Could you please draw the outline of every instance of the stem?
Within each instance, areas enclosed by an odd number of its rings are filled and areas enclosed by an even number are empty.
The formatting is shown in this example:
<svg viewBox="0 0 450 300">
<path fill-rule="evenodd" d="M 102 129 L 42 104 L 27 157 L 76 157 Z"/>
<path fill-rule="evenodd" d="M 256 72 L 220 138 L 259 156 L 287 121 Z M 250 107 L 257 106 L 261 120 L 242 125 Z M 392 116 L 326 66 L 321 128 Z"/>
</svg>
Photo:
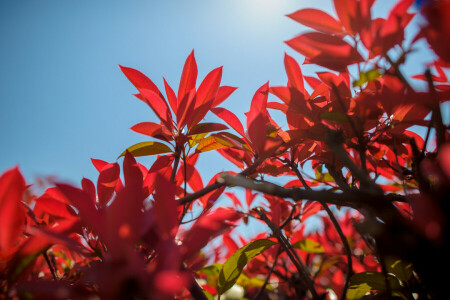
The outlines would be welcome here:
<svg viewBox="0 0 450 300">
<path fill-rule="evenodd" d="M 170 179 L 171 182 L 174 182 L 178 167 L 180 158 L 180 150 L 178 149 L 176 149 L 175 154 L 175 158 L 173 167 Z"/>
<path fill-rule="evenodd" d="M 286 239 L 280 229 L 274 224 L 270 221 L 264 212 L 261 208 L 255 208 L 254 211 L 260 216 L 261 220 L 265 222 L 272 231 L 278 240 L 280 244 L 284 249 L 300 275 L 304 281 L 304 282 L 312 295 L 313 299 L 320 299 L 320 298 L 308 273 L 304 264 L 293 248 L 289 241 Z"/>
<path fill-rule="evenodd" d="M 346 294 L 349 284 L 350 278 L 353 274 L 353 270 L 351 254 L 352 253 L 347 239 L 344 234 L 341 227 L 333 213 L 326 203 L 323 201 L 318 201 L 322 206 L 328 215 L 336 230 L 342 242 L 346 252 L 347 258 L 347 271 L 343 290 L 340 299 L 345 300 Z M 299 179 L 302 183 L 305 182 L 304 186 L 307 190 L 311 191 L 312 190 L 309 185 L 307 185 L 297 167 L 294 168 L 294 165 L 291 164 L 291 168 L 296 174 Z"/>
<path fill-rule="evenodd" d="M 342 163 L 349 168 L 353 176 L 357 178 L 360 182 L 362 187 L 364 187 L 376 193 L 380 193 L 382 192 L 372 181 L 365 171 L 360 169 L 350 158 L 348 154 L 342 146 L 342 133 L 334 131 L 329 131 L 327 139 L 327 144 L 341 162 Z"/>
<path fill-rule="evenodd" d="M 56 272 L 49 258 L 47 252 L 46 254 L 46 250 L 45 252 L 44 250 L 42 254 L 46 262 L 49 267 L 51 273 L 54 280 L 57 281 L 58 279 L 57 274 L 56 276 Z"/>
<path fill-rule="evenodd" d="M 386 54 L 385 57 L 394 70 L 394 75 L 398 77 L 407 88 L 410 92 L 414 92 L 414 90 L 406 79 L 402 72 L 400 70 L 397 63 L 394 63 L 388 54 Z"/>
<path fill-rule="evenodd" d="M 432 104 L 432 119 L 433 125 L 436 131 L 437 145 L 438 150 L 445 142 L 445 138 L 446 130 L 443 122 L 440 108 L 433 82 L 431 73 L 428 68 L 425 74 L 429 87 L 429 91 L 431 95 L 432 99 L 431 98 Z"/>
<path fill-rule="evenodd" d="M 279 248 L 274 259 L 274 261 L 266 277 L 265 281 L 260 289 L 253 299 L 253 300 L 257 300 L 261 296 L 267 285 L 271 275 L 273 272 L 276 266 L 278 258 L 282 251 L 281 252 L 282 248 L 280 246 Z"/>
</svg>

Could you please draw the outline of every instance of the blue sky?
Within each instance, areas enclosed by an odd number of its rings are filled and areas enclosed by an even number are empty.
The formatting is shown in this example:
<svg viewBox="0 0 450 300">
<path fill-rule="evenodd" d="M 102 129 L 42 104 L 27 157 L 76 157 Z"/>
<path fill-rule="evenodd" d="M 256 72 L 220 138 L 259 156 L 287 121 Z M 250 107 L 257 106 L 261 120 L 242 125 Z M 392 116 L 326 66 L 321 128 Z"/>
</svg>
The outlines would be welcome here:
<svg viewBox="0 0 450 300">
<path fill-rule="evenodd" d="M 243 119 L 243 113 L 248 110 L 253 93 L 268 80 L 273 86 L 287 83 L 283 63 L 284 51 L 293 56 L 301 63 L 303 58 L 282 42 L 308 29 L 283 16 L 301 8 L 312 7 L 324 9 L 335 15 L 330 1 L 268 0 L 228 0 L 152 1 L 148 0 L 116 1 L 58 0 L 22 1 L 0 0 L 0 33 L 2 40 L 0 51 L 0 97 L 2 105 L 0 112 L 0 171 L 18 164 L 30 182 L 36 174 L 55 175 L 64 180 L 78 184 L 83 176 L 96 180 L 97 173 L 90 162 L 90 157 L 113 161 L 128 146 L 147 139 L 129 129 L 132 125 L 144 121 L 155 121 L 155 117 L 149 108 L 132 96 L 135 90 L 118 68 L 118 64 L 140 69 L 162 89 L 162 75 L 176 90 L 184 62 L 188 54 L 195 48 L 200 80 L 215 67 L 224 66 L 222 84 L 240 87 L 224 105 Z M 214 173 L 234 167 L 209 152 L 198 160 L 205 184 Z M 423 70 L 423 62 L 431 60 L 425 51 L 416 55 L 416 73 Z M 376 5 L 376 14 L 384 14 L 391 1 L 379 0 Z M 315 70 L 313 66 L 304 66 L 304 73 L 312 75 Z M 215 121 L 214 116 L 208 116 L 206 120 Z M 142 160 L 147 166 L 152 160 Z"/>
</svg>

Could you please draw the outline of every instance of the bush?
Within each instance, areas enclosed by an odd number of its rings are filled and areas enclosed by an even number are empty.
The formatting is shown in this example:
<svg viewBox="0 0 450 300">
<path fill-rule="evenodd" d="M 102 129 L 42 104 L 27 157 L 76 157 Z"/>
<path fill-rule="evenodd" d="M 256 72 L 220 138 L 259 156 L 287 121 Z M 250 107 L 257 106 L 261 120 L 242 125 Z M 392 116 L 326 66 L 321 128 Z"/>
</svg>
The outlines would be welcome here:
<svg viewBox="0 0 450 300">
<path fill-rule="evenodd" d="M 161 122 L 136 123 L 131 129 L 153 139 L 128 147 L 119 157 L 123 157 L 122 174 L 118 163 L 91 159 L 99 173 L 97 184 L 83 177 L 80 188 L 61 183 L 49 188 L 41 195 L 34 195 L 16 166 L 0 176 L 0 288 L 3 299 L 206 299 L 218 298 L 281 299 L 444 299 L 448 295 L 445 272 L 449 269 L 450 158 L 449 127 L 442 121 L 441 104 L 450 99 L 450 91 L 446 71 L 450 66 L 450 0 L 427 1 L 420 11 L 427 21 L 411 43 L 404 43 L 404 30 L 414 16 L 411 11 L 412 0 L 397 1 L 386 18 L 371 18 L 372 0 L 334 0 L 338 20 L 319 9 L 302 9 L 287 16 L 313 30 L 285 42 L 306 58 L 304 63 L 315 64 L 331 70 L 317 73 L 317 77 L 304 76 L 298 63 L 286 53 L 284 60 L 288 81 L 286 86 L 263 85 L 256 91 L 247 114 L 245 128 L 233 113 L 220 106 L 236 89 L 221 84 L 222 68 L 213 69 L 197 87 L 197 66 L 193 51 L 186 59 L 177 93 L 164 81 L 166 98 L 154 83 L 140 71 L 126 67 L 120 68 L 138 91 L 137 97 L 148 105 Z M 415 89 L 400 70 L 419 40 L 424 38 L 436 55 L 426 72 L 412 77 L 428 84 L 426 92 Z M 241 173 L 220 172 L 205 186 L 195 164 L 199 155 L 208 151 L 216 151 L 239 168 Z M 262 222 L 268 231 L 247 240 L 234 231 L 237 225 L 248 222 L 249 218 Z M 316 232 L 305 232 L 305 220 L 321 212 L 322 228 Z M 283 130 L 270 116 L 268 109 L 280 110 L 286 117 L 288 130 Z M 215 203 L 225 190 L 233 205 L 229 207 L 216 207 Z M 134 157 L 158 155 L 150 168 L 138 163 Z M 203 118 L 211 111 L 224 123 L 203 123 Z M 245 203 L 234 192 L 236 187 L 245 188 Z M 261 194 L 267 202 L 262 206 L 255 206 L 254 198 Z M 287 183 L 280 185 L 270 182 L 270 177 L 281 177 Z M 427 134 L 420 136 L 412 126 L 422 126 Z M 201 207 L 201 212 L 189 220 L 193 207 Z M 268 102 L 269 93 L 279 98 L 281 102 Z M 315 177 L 305 175 L 312 167 Z M 210 243 L 218 236 L 223 243 Z"/>
</svg>

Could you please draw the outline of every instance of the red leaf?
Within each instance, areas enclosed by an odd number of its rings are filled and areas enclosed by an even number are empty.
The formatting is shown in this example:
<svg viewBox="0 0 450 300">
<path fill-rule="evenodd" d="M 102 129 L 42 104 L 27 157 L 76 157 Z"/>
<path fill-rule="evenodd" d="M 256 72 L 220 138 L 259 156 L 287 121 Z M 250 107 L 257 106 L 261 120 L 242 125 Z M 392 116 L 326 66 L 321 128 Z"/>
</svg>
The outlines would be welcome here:
<svg viewBox="0 0 450 300">
<path fill-rule="evenodd" d="M 103 168 L 104 167 L 110 163 L 107 162 L 99 159 L 95 159 L 91 158 L 91 161 L 94 166 L 98 172 L 101 172 Z M 117 192 L 122 189 L 123 185 L 121 180 L 120 177 L 116 186 L 116 192 Z M 94 199 L 95 201 L 95 198 Z"/>
<path fill-rule="evenodd" d="M 225 192 L 224 194 L 228 196 L 231 200 L 235 208 L 237 209 L 238 207 L 243 208 L 243 207 L 240 200 L 239 199 L 234 193 L 230 192 Z"/>
<path fill-rule="evenodd" d="M 346 72 L 346 68 L 348 65 L 362 61 L 363 59 L 356 49 L 339 37 L 317 32 L 310 32 L 298 36 L 285 43 L 306 57 L 310 62 L 341 72 Z"/>
<path fill-rule="evenodd" d="M 169 142 L 172 138 L 172 137 L 169 131 L 163 126 L 159 124 L 152 122 L 141 122 L 131 127 L 130 129 L 138 133 L 152 137 L 165 141 Z"/>
<path fill-rule="evenodd" d="M 265 148 L 264 150 L 266 139 L 266 126 L 267 104 L 269 86 L 267 81 L 267 83 L 260 87 L 253 97 L 251 104 L 250 110 L 246 113 L 247 117 L 247 130 L 249 138 L 251 141 L 254 149 L 258 154 L 263 155 Z"/>
<path fill-rule="evenodd" d="M 94 183 L 90 180 L 86 178 L 83 178 L 81 182 L 82 189 L 89 195 L 93 203 L 96 203 L 96 189 Z"/>
<path fill-rule="evenodd" d="M 286 113 L 288 110 L 288 106 L 286 104 L 277 102 L 268 102 L 267 104 L 267 108 L 278 110 L 282 111 Z"/>
<path fill-rule="evenodd" d="M 188 57 L 183 68 L 178 91 L 178 101 L 180 101 L 193 89 L 195 89 L 198 71 L 197 66 L 194 55 L 194 51 L 193 49 L 191 53 Z"/>
<path fill-rule="evenodd" d="M 450 143 L 447 143 L 440 147 L 438 156 L 438 160 L 440 164 L 441 169 L 443 170 L 449 180 L 450 178 Z"/>
<path fill-rule="evenodd" d="M 212 106 L 215 107 L 219 105 L 227 99 L 237 88 L 238 87 L 224 86 L 220 86 L 218 90 Z"/>
<path fill-rule="evenodd" d="M 104 229 L 102 225 L 103 225 L 103 217 L 96 208 L 89 195 L 84 191 L 69 185 L 60 183 L 55 185 L 68 200 L 78 211 L 81 221 L 99 235 L 103 234 Z"/>
<path fill-rule="evenodd" d="M 148 89 L 139 89 L 140 92 L 145 101 L 150 107 L 156 115 L 164 124 L 169 130 L 173 127 L 171 114 L 168 106 L 164 98 L 159 96 L 159 95 Z"/>
<path fill-rule="evenodd" d="M 281 86 L 276 86 L 274 87 L 270 87 L 270 93 L 274 95 L 288 105 L 290 105 L 289 104 L 291 100 L 291 93 L 289 87 Z"/>
<path fill-rule="evenodd" d="M 289 81 L 290 84 L 299 91 L 302 92 L 304 91 L 304 87 L 303 76 L 299 65 L 298 64 L 292 57 L 285 53 L 285 55 L 284 62 L 286 71 Z"/>
<path fill-rule="evenodd" d="M 246 189 L 246 202 L 249 209 L 250 207 L 257 195 L 257 194 L 252 192 L 252 190 L 248 189 Z"/>
<path fill-rule="evenodd" d="M 226 109 L 218 107 L 216 108 L 212 108 L 211 111 L 224 121 L 237 132 L 243 137 L 245 137 L 245 134 L 244 129 L 241 123 L 237 117 L 231 112 Z"/>
<path fill-rule="evenodd" d="M 216 151 L 229 161 L 235 164 L 238 168 L 243 169 L 245 166 L 243 162 L 244 157 L 246 153 L 242 150 L 230 148 L 220 148 L 222 149 L 217 149 Z"/>
<path fill-rule="evenodd" d="M 177 112 L 177 124 L 178 128 L 181 128 L 186 125 L 193 112 L 195 108 L 195 95 L 196 97 L 195 89 L 192 89 L 185 95 L 183 99 L 179 100 L 179 104 Z"/>
<path fill-rule="evenodd" d="M 177 232 L 178 222 L 178 213 L 177 209 L 178 205 L 177 201 L 175 199 L 175 185 L 165 178 L 158 174 L 155 179 L 155 188 L 154 199 L 155 199 L 153 208 L 155 211 L 156 223 L 159 233 L 161 233 L 163 239 L 173 239 Z"/>
<path fill-rule="evenodd" d="M 33 210 L 37 216 L 39 212 L 45 212 L 53 216 L 58 218 L 69 219 L 73 219 L 76 215 L 75 211 L 68 205 L 57 200 L 48 195 L 45 194 L 35 200 L 35 206 Z"/>
<path fill-rule="evenodd" d="M 135 159 L 130 153 L 126 153 L 123 163 L 123 169 L 125 185 L 108 207 L 106 213 L 106 221 L 104 227 L 107 228 L 105 242 L 108 244 L 109 250 L 113 257 L 123 256 L 125 251 L 132 251 L 138 239 L 141 237 L 145 230 L 143 219 L 143 202 L 145 198 L 145 192 L 143 188 L 143 177 L 140 169 Z"/>
<path fill-rule="evenodd" d="M 334 4 L 335 10 L 342 24 L 345 28 L 348 33 L 351 34 L 355 34 L 357 31 L 355 27 L 352 23 L 352 18 L 354 18 L 356 14 L 356 0 L 334 0 Z"/>
<path fill-rule="evenodd" d="M 101 171 L 103 168 L 105 166 L 109 163 L 107 162 L 99 159 L 95 159 L 91 158 L 91 161 L 94 166 L 98 172 L 102 172 Z"/>
<path fill-rule="evenodd" d="M 166 155 L 164 156 L 158 156 L 156 160 L 145 177 L 143 185 L 146 190 L 146 195 L 150 195 L 153 191 L 154 189 L 155 180 L 156 176 L 158 173 L 162 176 L 168 175 L 166 177 L 170 176 L 171 170 L 172 170 L 171 165 L 172 161 L 174 160 L 174 156 L 172 155 Z"/>
<path fill-rule="evenodd" d="M 165 88 L 166 93 L 169 104 L 173 112 L 175 113 L 177 112 L 178 102 L 176 94 L 167 82 L 165 78 L 163 77 Z"/>
<path fill-rule="evenodd" d="M 225 125 L 218 123 L 200 123 L 196 125 L 189 131 L 188 135 L 194 135 L 203 133 L 207 133 L 211 132 L 225 130 L 229 128 Z"/>
<path fill-rule="evenodd" d="M 143 89 L 147 89 L 152 91 L 157 94 L 161 98 L 163 98 L 163 96 L 156 85 L 146 76 L 144 74 L 137 70 L 119 65 L 122 71 L 128 79 L 138 90 Z"/>
<path fill-rule="evenodd" d="M 0 253 L 5 254 L 19 241 L 20 233 L 23 229 L 25 218 L 25 211 L 22 205 L 22 200 L 26 187 L 24 179 L 17 166 L 4 172 L 0 177 Z"/>
<path fill-rule="evenodd" d="M 222 76 L 222 67 L 219 67 L 210 72 L 204 79 L 197 90 L 195 110 L 190 118 L 189 123 L 189 127 L 195 125 L 200 122 L 211 108 L 215 97 L 219 88 Z"/>
<path fill-rule="evenodd" d="M 212 238 L 225 232 L 232 226 L 234 221 L 236 221 L 240 218 L 240 214 L 233 209 L 225 208 L 218 208 L 218 209 L 208 214 L 203 215 L 192 227 L 186 234 L 183 239 L 182 252 L 184 259 L 190 258 L 203 248 Z"/>
<path fill-rule="evenodd" d="M 328 14 L 320 10 L 309 8 L 305 9 L 302 9 L 288 15 L 287 16 L 301 24 L 314 29 L 325 33 L 334 34 L 342 34 L 343 32 L 342 25 L 338 21 Z"/>
<path fill-rule="evenodd" d="M 99 177 L 97 183 L 97 188 L 98 202 L 101 207 L 106 206 L 110 200 L 113 194 L 119 179 L 120 173 L 120 166 L 116 163 L 112 163 L 103 167 L 101 173 L 100 171 Z"/>
</svg>

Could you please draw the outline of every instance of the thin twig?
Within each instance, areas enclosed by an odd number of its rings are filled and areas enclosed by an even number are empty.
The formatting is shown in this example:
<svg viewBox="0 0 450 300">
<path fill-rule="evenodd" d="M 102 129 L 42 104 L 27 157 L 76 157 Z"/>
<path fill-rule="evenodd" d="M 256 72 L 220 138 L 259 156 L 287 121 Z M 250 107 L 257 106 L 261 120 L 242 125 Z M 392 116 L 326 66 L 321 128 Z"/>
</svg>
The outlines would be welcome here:
<svg viewBox="0 0 450 300">
<path fill-rule="evenodd" d="M 45 250 L 44 252 L 43 250 L 42 254 L 46 262 L 49 267 L 51 273 L 54 280 L 57 281 L 58 279 L 57 274 L 56 276 L 56 272 Z"/>
<path fill-rule="evenodd" d="M 281 246 L 282 246 L 296 268 L 310 292 L 311 292 L 313 299 L 320 299 L 320 298 L 317 292 L 306 268 L 304 264 L 293 248 L 289 242 L 284 236 L 280 229 L 276 225 L 272 223 L 261 208 L 255 208 L 254 211 L 260 216 L 261 220 L 265 222 L 272 231 L 278 240 Z"/>
<path fill-rule="evenodd" d="M 225 185 L 224 184 L 224 183 L 219 180 L 207 186 L 201 190 L 198 191 L 179 199 L 178 201 L 179 205 L 183 205 L 191 202 Z M 239 175 L 245 176 L 254 172 L 260 163 L 260 161 L 256 160 L 253 164 L 246 169 L 239 173 Z"/>
<path fill-rule="evenodd" d="M 433 125 L 436 131 L 437 147 L 438 148 L 445 143 L 445 139 L 446 131 L 445 127 L 443 123 L 442 116 L 439 104 L 439 100 L 437 98 L 436 91 L 433 82 L 431 73 L 429 69 L 424 74 L 427 80 L 431 97 L 432 105 L 432 119 Z"/>
<path fill-rule="evenodd" d="M 272 265 L 261 288 L 260 289 L 253 299 L 256 300 L 260 297 L 265 289 L 274 270 L 276 266 L 278 258 L 282 251 L 282 249 L 283 248 L 279 247 L 277 252 L 274 258 L 273 264 Z"/>
<path fill-rule="evenodd" d="M 341 240 L 347 255 L 347 271 L 343 290 L 340 299 L 345 300 L 346 295 L 350 280 L 350 278 L 353 274 L 352 258 L 351 256 L 352 252 L 347 239 L 344 234 L 342 229 L 339 223 L 331 210 L 328 206 L 326 202 L 322 201 L 318 201 L 322 206 L 328 215 L 338 234 Z M 304 182 L 304 180 L 299 171 L 298 168 L 291 164 L 291 169 L 295 172 L 300 181 Z M 311 192 L 312 189 L 305 183 L 305 188 Z"/>
</svg>

